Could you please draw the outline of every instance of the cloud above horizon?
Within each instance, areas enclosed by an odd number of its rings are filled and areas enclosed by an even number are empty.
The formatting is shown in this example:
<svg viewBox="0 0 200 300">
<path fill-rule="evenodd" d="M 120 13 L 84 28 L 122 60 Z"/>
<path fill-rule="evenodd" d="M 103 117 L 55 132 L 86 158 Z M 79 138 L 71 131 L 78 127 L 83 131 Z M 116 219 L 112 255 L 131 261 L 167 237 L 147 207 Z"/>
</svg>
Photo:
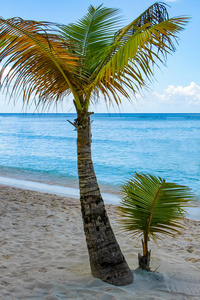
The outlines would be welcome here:
<svg viewBox="0 0 200 300">
<path fill-rule="evenodd" d="M 156 92 L 153 92 L 152 95 L 156 97 L 159 101 L 163 101 L 166 102 L 171 101 L 169 102 L 180 100 L 183 102 L 190 103 L 196 103 L 200 105 L 200 86 L 195 83 L 196 82 L 191 82 L 190 85 L 183 87 L 185 86 L 179 86 L 175 87 L 174 85 L 169 85 L 167 89 L 165 89 L 163 94 L 160 94 Z"/>
<path fill-rule="evenodd" d="M 138 102 L 137 107 L 137 112 L 159 112 L 163 113 L 168 112 L 177 113 L 175 112 L 186 113 L 196 113 L 194 112 L 200 113 L 200 85 L 198 85 L 194 82 L 192 82 L 186 86 L 178 86 L 170 85 L 160 93 L 156 91 L 146 94 L 144 99 L 140 96 L 137 97 Z"/>
<path fill-rule="evenodd" d="M 156 91 L 147 92 L 143 95 L 137 95 L 136 99 L 132 99 L 132 103 L 130 103 L 124 98 L 122 102 L 121 112 L 140 113 L 200 113 L 200 85 L 196 84 L 195 82 L 191 82 L 191 83 L 185 86 L 178 86 L 170 85 L 160 93 Z"/>
</svg>

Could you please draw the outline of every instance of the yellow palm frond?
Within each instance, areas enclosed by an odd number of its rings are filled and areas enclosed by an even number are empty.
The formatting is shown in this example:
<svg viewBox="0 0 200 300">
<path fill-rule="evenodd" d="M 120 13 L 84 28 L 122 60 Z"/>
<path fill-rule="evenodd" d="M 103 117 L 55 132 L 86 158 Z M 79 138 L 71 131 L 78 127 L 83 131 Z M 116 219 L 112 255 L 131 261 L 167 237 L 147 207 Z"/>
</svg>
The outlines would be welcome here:
<svg viewBox="0 0 200 300">
<path fill-rule="evenodd" d="M 68 45 L 61 40 L 58 35 L 50 32 L 46 33 L 48 23 L 39 23 L 32 21 L 26 21 L 19 18 L 15 18 L 7 20 L 0 18 L 0 40 L 5 41 L 0 48 L 0 60 L 5 62 L 0 74 L 2 79 L 5 69 L 10 65 L 10 69 L 5 77 L 2 84 L 7 90 L 12 84 L 12 95 L 16 97 L 18 94 L 23 93 L 23 99 L 27 101 L 34 97 L 38 97 L 39 101 L 45 103 L 47 100 L 56 101 L 63 98 L 67 94 L 72 92 L 76 98 L 76 91 L 74 87 L 80 84 L 79 89 L 82 88 L 80 79 L 76 81 L 76 77 L 80 77 L 77 71 L 79 66 L 78 57 L 66 50 Z M 82 82 L 84 82 L 84 78 L 82 78 Z"/>
</svg>

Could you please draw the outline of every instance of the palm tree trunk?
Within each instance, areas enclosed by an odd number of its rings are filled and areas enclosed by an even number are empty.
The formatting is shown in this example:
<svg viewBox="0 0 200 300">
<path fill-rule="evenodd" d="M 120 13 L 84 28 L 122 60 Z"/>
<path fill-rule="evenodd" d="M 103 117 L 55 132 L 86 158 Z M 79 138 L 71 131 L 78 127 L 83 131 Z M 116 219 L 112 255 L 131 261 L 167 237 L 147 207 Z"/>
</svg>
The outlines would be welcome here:
<svg viewBox="0 0 200 300">
<path fill-rule="evenodd" d="M 148 251 L 148 233 L 146 232 L 144 232 L 144 241 L 142 238 L 141 242 L 142 240 L 143 255 L 139 254 L 138 253 L 138 258 L 139 268 L 149 271 L 150 271 L 150 261 L 151 251 Z"/>
<path fill-rule="evenodd" d="M 133 275 L 128 266 L 117 242 L 110 224 L 100 192 L 94 170 L 91 155 L 91 136 L 90 117 L 91 113 L 83 112 L 85 113 L 78 113 L 78 118 L 76 119 L 74 124 L 78 133 L 77 143 L 78 159 L 78 163 L 79 183 L 81 207 L 84 229 L 87 244 L 92 275 L 108 283 L 119 286 L 124 285 L 131 284 L 133 280 Z"/>
<path fill-rule="evenodd" d="M 139 268 L 149 271 L 150 271 L 150 258 L 151 252 L 149 251 L 147 251 L 145 255 L 141 256 L 143 255 L 138 254 L 138 256 Z"/>
</svg>

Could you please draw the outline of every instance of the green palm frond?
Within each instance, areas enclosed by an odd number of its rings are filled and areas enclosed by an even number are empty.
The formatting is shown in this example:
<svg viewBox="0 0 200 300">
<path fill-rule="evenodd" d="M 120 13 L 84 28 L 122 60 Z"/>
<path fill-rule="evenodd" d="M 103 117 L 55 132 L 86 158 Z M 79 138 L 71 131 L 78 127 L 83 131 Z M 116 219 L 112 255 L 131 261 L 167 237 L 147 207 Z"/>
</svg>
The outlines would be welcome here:
<svg viewBox="0 0 200 300">
<path fill-rule="evenodd" d="M 115 36 L 115 40 L 104 54 L 99 65 L 96 69 L 92 76 L 90 88 L 93 89 L 96 85 L 98 88 L 105 83 L 115 86 L 116 83 L 121 85 L 121 92 L 127 89 L 135 93 L 146 85 L 146 80 L 149 80 L 153 76 L 153 67 L 159 63 L 165 63 L 167 54 L 175 51 L 175 46 L 174 44 L 177 40 L 177 35 L 184 27 L 188 21 L 187 17 L 174 18 L 168 19 L 168 14 L 165 8 L 162 4 L 155 3 L 138 18 L 125 27 L 118 31 Z M 132 83 L 132 86 L 130 90 L 129 79 Z"/>
<path fill-rule="evenodd" d="M 62 35 L 65 41 L 66 40 L 71 42 L 71 49 L 72 53 L 76 53 L 82 60 L 83 68 L 87 70 L 88 76 L 92 75 L 95 69 L 100 63 L 102 58 L 102 54 L 105 53 L 113 42 L 115 33 L 119 28 L 120 21 L 118 9 L 102 7 L 101 5 L 95 9 L 91 4 L 88 9 L 88 13 L 77 22 L 69 25 L 59 25 L 61 37 Z"/>
<path fill-rule="evenodd" d="M 93 75 L 104 57 L 104 55 L 110 48 L 114 41 L 115 37 L 115 32 L 119 30 L 121 21 L 121 17 L 119 17 L 119 10 L 117 9 L 104 7 L 100 6 L 95 9 L 91 4 L 88 9 L 88 13 L 76 23 L 68 25 L 58 25 L 60 30 L 59 33 L 63 38 L 65 40 L 71 43 L 70 52 L 76 54 L 80 59 L 81 66 L 79 69 L 80 74 L 84 74 L 88 79 L 88 84 L 84 90 L 80 91 L 84 100 L 84 105 L 85 109 L 88 109 L 89 103 L 93 102 L 97 99 L 99 99 L 99 90 L 107 102 L 107 98 L 111 104 L 113 99 L 119 105 L 120 101 L 119 92 L 126 97 L 130 96 L 117 81 L 114 85 L 103 78 L 99 85 L 93 86 L 92 88 L 88 88 L 94 79 Z"/>
<path fill-rule="evenodd" d="M 134 178 L 126 182 L 122 187 L 123 199 L 119 207 L 119 211 L 121 228 L 133 235 L 144 235 L 145 243 L 147 247 L 149 237 L 155 239 L 161 234 L 165 234 L 172 235 L 178 232 L 182 226 L 181 220 L 185 212 L 184 208 L 190 200 L 195 198 L 188 187 L 174 183 L 170 183 L 159 177 L 153 176 L 149 174 L 136 174 Z"/>
</svg>

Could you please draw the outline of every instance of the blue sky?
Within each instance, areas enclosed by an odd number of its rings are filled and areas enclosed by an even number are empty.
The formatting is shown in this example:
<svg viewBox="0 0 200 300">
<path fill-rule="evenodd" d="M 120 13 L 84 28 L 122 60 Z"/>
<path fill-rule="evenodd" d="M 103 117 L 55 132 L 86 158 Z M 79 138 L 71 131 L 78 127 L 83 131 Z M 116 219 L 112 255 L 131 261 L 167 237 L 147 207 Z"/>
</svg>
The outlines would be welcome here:
<svg viewBox="0 0 200 300">
<path fill-rule="evenodd" d="M 160 70 L 155 68 L 155 80 L 149 84 L 149 92 L 144 92 L 143 96 L 139 95 L 134 99 L 132 105 L 122 98 L 123 104 L 120 108 L 120 112 L 162 112 L 173 112 L 175 113 L 188 112 L 200 113 L 200 59 L 199 55 L 200 51 L 200 24 L 199 20 L 200 0 L 169 0 L 164 2 L 169 5 L 168 11 L 171 18 L 172 17 L 183 15 L 187 15 L 192 18 L 185 30 L 179 35 L 180 39 L 175 53 L 167 58 L 167 67 L 162 66 Z M 36 0 L 32 1 L 24 0 L 0 0 L 1 16 L 5 18 L 16 17 L 21 17 L 24 19 L 31 19 L 39 21 L 52 21 L 67 24 L 76 21 L 86 13 L 87 9 L 90 4 L 96 6 L 100 5 L 103 1 L 91 0 Z M 108 7 L 115 7 L 120 9 L 125 19 L 125 24 L 133 20 L 148 7 L 156 1 L 149 0 L 103 0 L 104 5 Z M 12 101 L 7 105 L 8 100 L 5 100 L 5 96 L 0 94 L 1 104 L 1 113 L 8 112 L 23 112 L 21 99 L 14 105 Z M 91 107 L 91 110 L 97 112 L 119 112 L 119 108 L 106 107 L 103 100 L 95 107 Z M 66 103 L 57 107 L 57 112 L 73 112 L 73 107 L 71 99 L 66 99 Z M 33 112 L 35 107 L 30 107 L 26 112 Z M 50 112 L 55 111 L 55 108 L 51 107 Z"/>
</svg>

